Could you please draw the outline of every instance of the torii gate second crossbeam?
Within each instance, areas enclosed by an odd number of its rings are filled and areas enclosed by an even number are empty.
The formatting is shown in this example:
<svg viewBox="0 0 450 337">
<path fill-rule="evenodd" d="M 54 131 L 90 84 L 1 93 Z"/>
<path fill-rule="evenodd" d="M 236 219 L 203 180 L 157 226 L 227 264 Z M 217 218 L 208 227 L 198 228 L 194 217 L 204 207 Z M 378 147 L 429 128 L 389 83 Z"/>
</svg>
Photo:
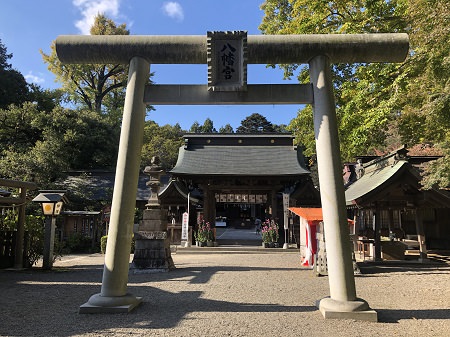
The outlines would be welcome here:
<svg viewBox="0 0 450 337">
<path fill-rule="evenodd" d="M 246 37 L 245 55 L 247 63 L 272 64 L 309 63 L 311 84 L 286 87 L 252 86 L 242 82 L 243 92 L 204 86 L 145 87 L 151 64 L 203 64 L 208 62 L 208 36 L 59 36 L 56 41 L 56 51 L 62 63 L 129 64 L 129 75 L 125 101 L 111 214 L 111 218 L 101 292 L 91 297 L 88 302 L 80 307 L 80 313 L 105 312 L 128 312 L 139 304 L 141 299 L 127 293 L 130 248 L 131 242 L 135 201 L 131 196 L 136 195 L 145 111 L 145 103 L 176 104 L 291 104 L 295 102 L 313 104 L 314 124 L 323 216 L 325 228 L 330 296 L 318 301 L 318 307 L 325 318 L 346 318 L 373 321 L 377 321 L 377 314 L 363 299 L 357 298 L 348 235 L 344 190 L 341 173 L 341 165 L 334 96 L 331 75 L 331 63 L 403 62 L 410 48 L 407 34 L 382 34 L 324 35 L 266 35 Z"/>
</svg>

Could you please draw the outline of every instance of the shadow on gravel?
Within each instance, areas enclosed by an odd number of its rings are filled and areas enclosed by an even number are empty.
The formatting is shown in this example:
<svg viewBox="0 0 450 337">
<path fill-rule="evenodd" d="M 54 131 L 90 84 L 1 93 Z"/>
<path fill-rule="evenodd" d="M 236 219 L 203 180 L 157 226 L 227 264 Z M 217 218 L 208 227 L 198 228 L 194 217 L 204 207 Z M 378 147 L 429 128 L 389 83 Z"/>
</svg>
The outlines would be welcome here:
<svg viewBox="0 0 450 337">
<path fill-rule="evenodd" d="M 221 266 L 201 267 L 184 267 L 181 265 L 177 265 L 177 268 L 167 273 L 139 274 L 133 274 L 133 271 L 130 271 L 129 283 L 139 282 L 144 279 L 148 282 L 158 282 L 168 280 L 173 280 L 179 278 L 190 278 L 189 283 L 196 284 L 200 284 L 209 282 L 211 278 L 217 273 L 230 272 L 240 272 L 238 273 L 259 271 L 272 272 L 289 272 L 310 271 L 309 269 L 291 268 L 276 268 L 254 267 Z M 148 275 L 152 275 L 151 279 L 149 279 Z"/>
<path fill-rule="evenodd" d="M 449 264 L 441 263 L 421 264 L 403 263 L 399 261 L 394 263 L 382 263 L 384 262 L 376 263 L 369 262 L 365 263 L 357 263 L 362 275 L 363 274 L 365 276 L 373 274 L 396 273 L 401 273 L 405 272 L 412 273 L 441 274 L 444 272 L 450 272 L 450 268 Z"/>
<path fill-rule="evenodd" d="M 56 268 L 52 271 L 31 270 L 18 272 L 14 271 L 0 271 L 0 303 L 0 315 L 2 319 L 0 326 L 0 335 L 17 336 L 69 336 L 87 334 L 114 334 L 114 331 L 125 331 L 129 329 L 165 329 L 177 327 L 185 319 L 203 320 L 202 315 L 194 314 L 200 312 L 213 312 L 226 318 L 226 313 L 255 313 L 290 312 L 298 313 L 317 311 L 314 305 L 300 305 L 288 306 L 261 302 L 257 300 L 251 302 L 245 301 L 240 302 L 223 300 L 212 298 L 203 298 L 203 291 L 189 291 L 189 283 L 206 283 L 217 272 L 240 272 L 260 270 L 275 272 L 299 272 L 295 269 L 281 268 L 256 268 L 223 266 L 190 268 L 179 268 L 169 273 L 129 274 L 128 292 L 143 298 L 143 303 L 129 314 L 108 314 L 82 315 L 78 314 L 79 306 L 87 301 L 91 295 L 99 292 L 102 274 L 102 267 L 92 265 L 88 267 L 78 266 L 74 268 Z M 186 283 L 176 292 L 170 292 L 151 285 L 159 281 L 179 282 Z M 257 293 L 260 289 L 248 289 Z"/>
<path fill-rule="evenodd" d="M 437 319 L 450 319 L 450 309 L 435 309 L 413 310 L 403 310 L 381 309 L 376 309 L 378 316 L 378 321 L 386 323 L 399 323 L 400 320 L 414 320 Z"/>
</svg>

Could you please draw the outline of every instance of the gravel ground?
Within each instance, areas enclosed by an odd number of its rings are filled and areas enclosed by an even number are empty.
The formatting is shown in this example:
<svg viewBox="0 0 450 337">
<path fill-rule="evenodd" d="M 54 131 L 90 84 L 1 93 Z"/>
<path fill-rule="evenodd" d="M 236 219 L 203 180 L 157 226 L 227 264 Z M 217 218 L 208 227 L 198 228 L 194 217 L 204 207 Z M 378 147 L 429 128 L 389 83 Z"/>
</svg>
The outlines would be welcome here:
<svg viewBox="0 0 450 337">
<path fill-rule="evenodd" d="M 203 254 L 172 254 L 177 269 L 168 273 L 140 274 L 129 274 L 128 289 L 132 294 L 143 297 L 143 303 L 129 314 L 79 314 L 78 309 L 91 295 L 100 291 L 102 272 L 103 255 L 67 256 L 56 262 L 53 271 L 43 271 L 38 268 L 21 271 L 0 270 L 0 336 L 253 336 L 450 336 L 450 263 L 420 265 L 400 264 L 367 265 L 361 268 L 362 274 L 355 277 L 358 297 L 365 299 L 378 313 L 378 324 L 351 320 L 325 320 L 315 306 L 315 301 L 329 295 L 328 278 L 315 276 L 312 271 L 300 267 L 298 253 L 278 252 L 267 254 Z"/>
</svg>

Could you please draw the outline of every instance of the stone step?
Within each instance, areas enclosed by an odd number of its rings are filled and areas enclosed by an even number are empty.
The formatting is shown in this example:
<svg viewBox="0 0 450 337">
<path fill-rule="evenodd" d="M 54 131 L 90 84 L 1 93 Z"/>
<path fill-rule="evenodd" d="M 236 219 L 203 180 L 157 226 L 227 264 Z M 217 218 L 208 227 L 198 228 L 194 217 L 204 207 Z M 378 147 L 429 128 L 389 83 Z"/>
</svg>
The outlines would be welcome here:
<svg viewBox="0 0 450 337">
<path fill-rule="evenodd" d="M 279 248 L 265 248 L 261 246 L 252 246 L 230 245 L 223 245 L 216 247 L 199 247 L 195 246 L 189 247 L 173 246 L 171 247 L 172 253 L 177 254 L 201 254 L 205 253 L 212 254 L 261 254 L 278 252 L 281 253 L 290 253 L 299 254 L 299 249 L 292 247 L 287 249 Z"/>
</svg>

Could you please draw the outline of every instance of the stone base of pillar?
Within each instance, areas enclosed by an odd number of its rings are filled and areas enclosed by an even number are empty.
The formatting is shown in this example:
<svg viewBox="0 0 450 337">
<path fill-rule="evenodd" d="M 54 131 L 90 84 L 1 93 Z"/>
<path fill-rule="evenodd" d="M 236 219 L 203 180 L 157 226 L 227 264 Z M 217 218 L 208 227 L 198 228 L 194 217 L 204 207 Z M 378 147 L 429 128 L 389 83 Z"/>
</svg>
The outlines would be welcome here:
<svg viewBox="0 0 450 337">
<path fill-rule="evenodd" d="M 127 294 L 123 296 L 103 296 L 100 294 L 95 294 L 84 304 L 80 306 L 79 311 L 80 314 L 105 313 L 128 313 L 136 307 L 142 302 L 142 297 L 136 297 L 130 294 Z"/>
<path fill-rule="evenodd" d="M 329 297 L 316 301 L 316 305 L 319 309 L 325 319 L 349 319 L 373 322 L 377 322 L 377 311 L 370 309 L 370 308 L 367 302 L 359 298 L 354 301 L 340 301 L 334 300 Z"/>
<path fill-rule="evenodd" d="M 167 215 L 162 209 L 155 208 L 144 210 L 143 219 L 140 223 L 138 232 L 134 233 L 135 241 L 135 247 L 133 261 L 130 268 L 135 274 L 161 272 L 167 272 L 175 268 L 173 260 L 171 256 L 170 241 L 167 231 Z"/>
<path fill-rule="evenodd" d="M 167 232 L 139 232 L 135 234 L 135 248 L 133 261 L 131 267 L 130 267 L 135 274 L 161 272 L 166 272 L 176 268 L 171 256 L 170 243 L 167 237 Z"/>
</svg>

